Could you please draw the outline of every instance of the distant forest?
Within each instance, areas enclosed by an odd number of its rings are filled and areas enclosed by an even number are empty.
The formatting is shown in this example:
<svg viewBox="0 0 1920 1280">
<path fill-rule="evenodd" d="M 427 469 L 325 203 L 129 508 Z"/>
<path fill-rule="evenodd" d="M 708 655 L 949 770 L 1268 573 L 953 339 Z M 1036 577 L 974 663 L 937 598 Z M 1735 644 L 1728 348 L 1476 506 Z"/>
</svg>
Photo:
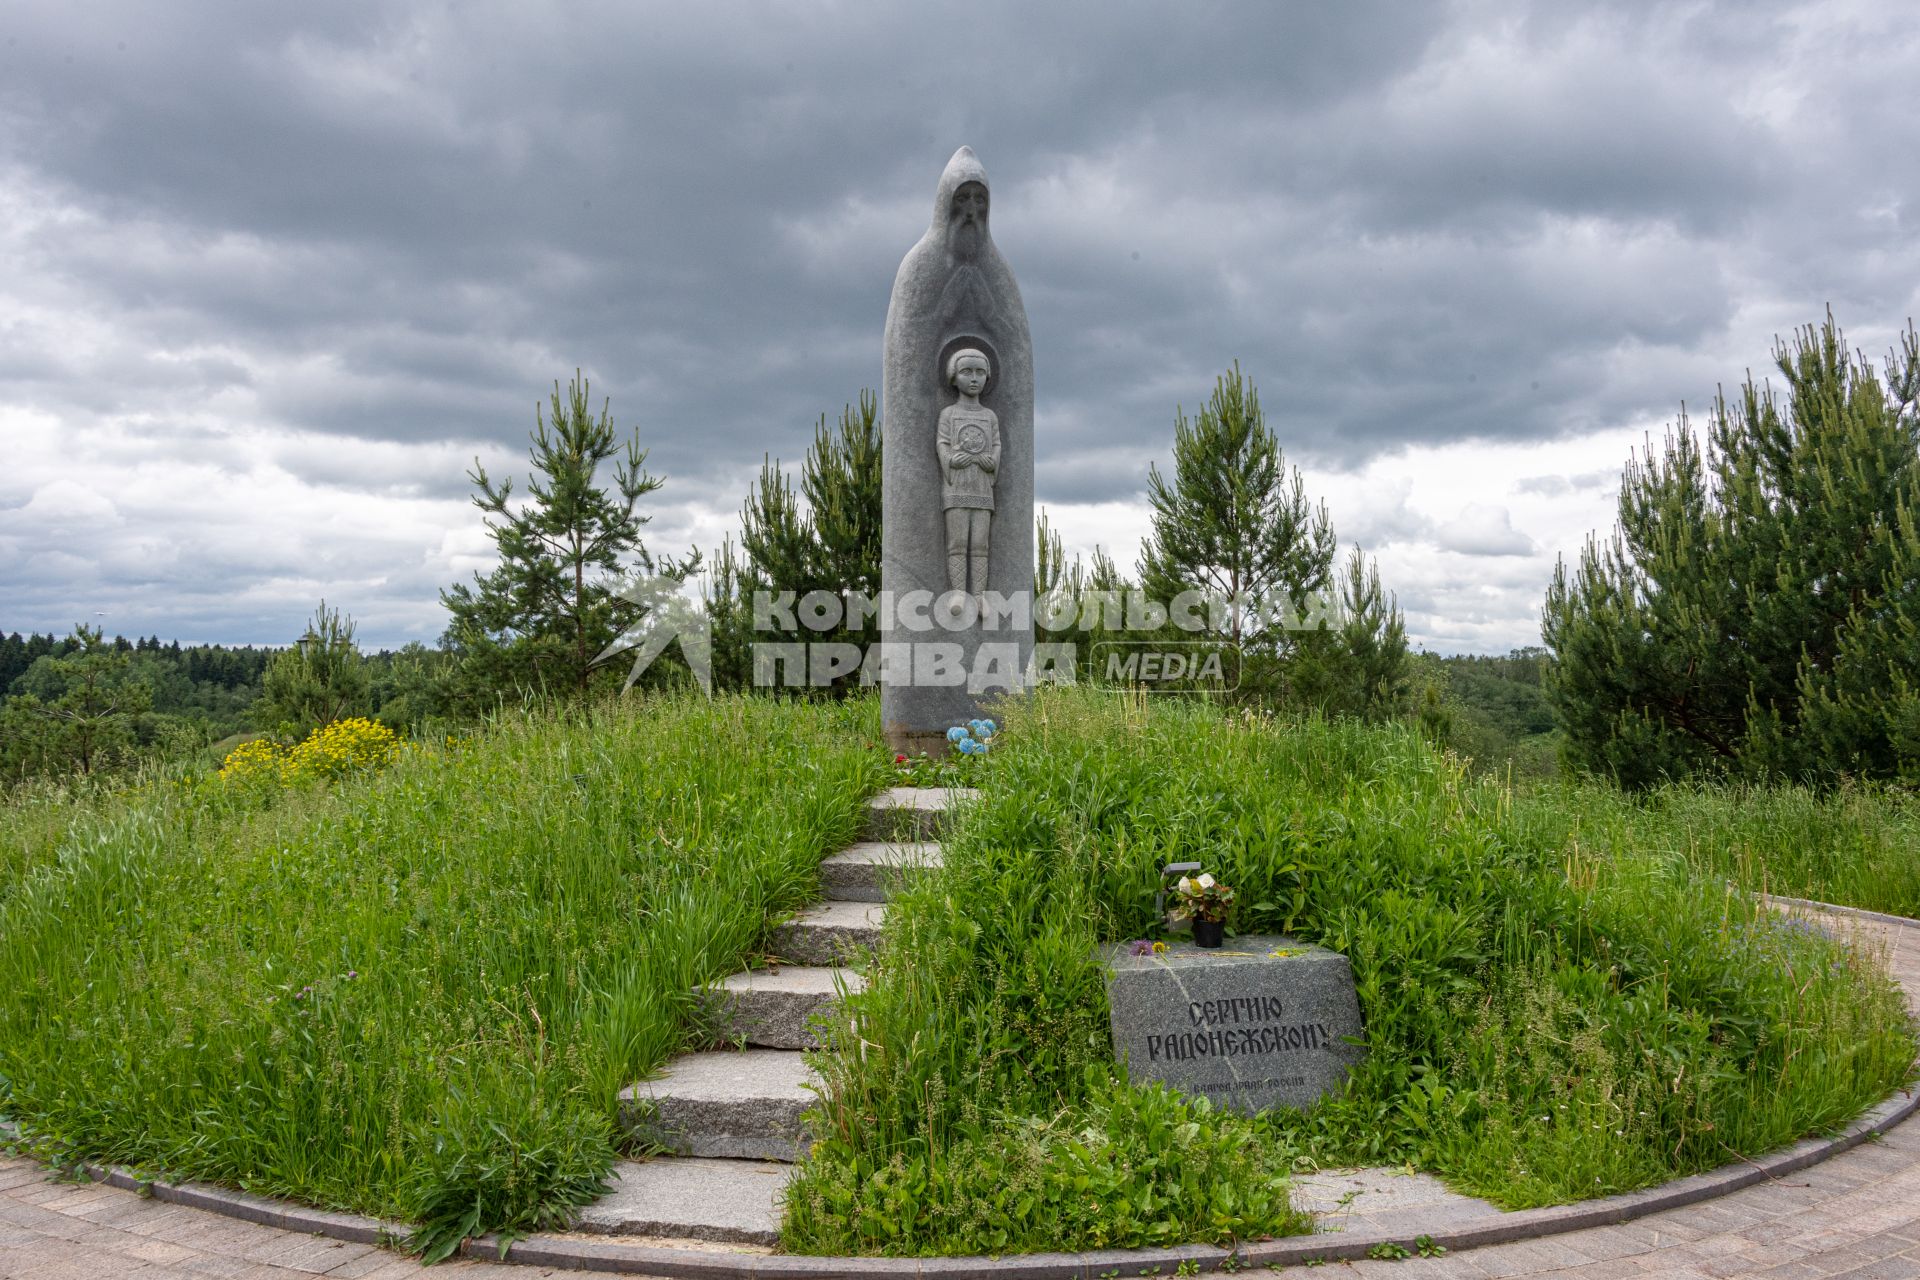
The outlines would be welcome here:
<svg viewBox="0 0 1920 1280">
<path fill-rule="evenodd" d="M 209 754 L 216 759 L 242 737 L 275 731 L 271 713 L 263 707 L 264 679 L 270 662 L 285 646 L 184 645 L 157 637 L 100 639 L 89 659 L 79 638 L 15 632 L 0 635 L 0 781 L 49 772 L 67 773 L 75 763 L 43 742 L 30 751 L 25 727 L 76 698 L 75 688 L 91 667 L 108 689 L 135 691 L 108 756 L 88 766 L 133 764 L 141 759 Z M 1414 713 L 1433 737 L 1484 768 L 1538 776 L 1556 771 L 1559 739 L 1544 681 L 1551 659 L 1543 648 L 1525 648 L 1497 657 L 1413 655 Z M 404 649 L 366 655 L 370 710 L 402 733 L 422 729 L 421 705 L 442 706 L 444 699 L 423 698 L 418 686 L 446 655 L 411 644 Z M 42 714 L 25 716 L 28 701 Z"/>
<path fill-rule="evenodd" d="M 116 654 L 128 655 L 127 673 L 151 689 L 150 714 L 191 720 L 205 725 L 213 740 L 253 729 L 248 713 L 260 694 L 262 674 L 276 649 L 264 646 L 181 645 L 178 641 L 164 643 L 156 636 L 131 640 L 117 635 L 107 642 Z M 52 701 L 55 663 L 80 648 L 76 639 L 14 632 L 0 637 L 0 708 L 14 695 L 30 693 Z"/>
<path fill-rule="evenodd" d="M 1561 739 L 1547 683 L 1553 659 L 1545 647 L 1518 648 L 1503 656 L 1444 656 L 1427 653 L 1414 654 L 1415 713 L 1434 739 L 1472 760 L 1480 769 L 1540 777 L 1559 771 Z"/>
<path fill-rule="evenodd" d="M 70 636 L 17 632 L 0 634 L 0 782 L 125 768 L 147 760 L 204 757 L 214 763 L 241 739 L 281 727 L 263 699 L 269 666 L 288 646 L 183 645 L 158 638 L 103 637 L 83 627 Z M 357 661 L 366 670 L 366 708 L 404 732 L 420 729 L 419 698 L 405 699 L 412 675 L 438 655 L 416 644 L 397 652 L 382 650 Z"/>
</svg>

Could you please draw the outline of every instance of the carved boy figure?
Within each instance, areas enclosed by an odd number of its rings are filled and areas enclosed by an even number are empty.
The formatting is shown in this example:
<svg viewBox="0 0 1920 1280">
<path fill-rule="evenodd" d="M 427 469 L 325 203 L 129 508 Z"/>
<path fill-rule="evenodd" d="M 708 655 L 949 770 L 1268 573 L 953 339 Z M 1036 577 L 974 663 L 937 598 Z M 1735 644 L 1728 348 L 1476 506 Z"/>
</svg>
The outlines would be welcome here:
<svg viewBox="0 0 1920 1280">
<path fill-rule="evenodd" d="M 954 353 L 947 363 L 947 380 L 959 393 L 958 401 L 940 412 L 936 447 L 941 469 L 949 580 L 952 590 L 984 596 L 986 587 L 995 480 L 1002 452 L 998 416 L 979 402 L 991 376 L 988 361 L 981 350 L 967 348 Z"/>
</svg>

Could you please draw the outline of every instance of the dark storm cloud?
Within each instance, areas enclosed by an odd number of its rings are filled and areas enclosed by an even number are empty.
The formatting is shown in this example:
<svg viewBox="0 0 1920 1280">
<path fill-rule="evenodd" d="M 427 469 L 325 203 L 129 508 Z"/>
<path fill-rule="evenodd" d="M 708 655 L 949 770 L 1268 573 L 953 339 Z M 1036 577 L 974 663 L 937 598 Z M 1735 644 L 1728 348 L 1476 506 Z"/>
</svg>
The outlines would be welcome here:
<svg viewBox="0 0 1920 1280">
<path fill-rule="evenodd" d="M 191 580 L 204 554 L 233 580 L 293 581 L 304 555 L 427 633 L 432 605 L 399 603 L 478 545 L 462 472 L 476 452 L 511 468 L 554 381 L 582 368 L 668 478 L 658 528 L 679 538 L 710 537 L 763 453 L 797 460 L 816 421 L 879 380 L 879 329 L 895 267 L 927 222 L 935 178 L 955 145 L 973 144 L 995 179 L 995 236 L 1023 284 L 1036 341 L 1039 500 L 1054 504 L 1126 501 L 1166 452 L 1177 406 L 1192 414 L 1233 360 L 1252 376 L 1292 458 L 1337 470 L 1413 445 L 1553 440 L 1663 416 L 1764 359 L 1766 339 L 1832 301 L 1851 325 L 1887 328 L 1917 306 L 1912 34 L 1867 6 L 1399 4 L 828 6 L 263 6 L 13 5 L 0 20 L 0 404 L 114 443 L 46 466 L 172 466 L 256 500 L 279 483 L 416 503 L 381 544 L 344 532 L 324 555 L 275 536 L 214 556 L 210 533 L 171 529 L 160 484 L 127 506 Z M 14 573 L 9 599 L 79 602 L 87 573 L 46 555 Z M 62 472 L 0 475 L 0 537 L 31 545 L 30 499 Z M 1432 533 L 1424 518 L 1367 514 L 1353 528 Z M 100 581 L 133 582 L 159 560 L 109 557 Z M 1494 528 L 1461 543 L 1505 552 L 1527 541 Z"/>
</svg>

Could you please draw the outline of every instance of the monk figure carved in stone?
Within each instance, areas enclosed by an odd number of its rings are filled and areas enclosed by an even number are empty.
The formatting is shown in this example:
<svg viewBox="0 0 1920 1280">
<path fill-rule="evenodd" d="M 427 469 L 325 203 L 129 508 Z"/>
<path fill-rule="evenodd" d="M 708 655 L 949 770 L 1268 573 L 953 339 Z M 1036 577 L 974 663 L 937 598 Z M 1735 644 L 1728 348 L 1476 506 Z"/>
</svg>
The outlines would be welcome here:
<svg viewBox="0 0 1920 1280">
<path fill-rule="evenodd" d="M 988 359 L 980 350 L 969 348 L 955 352 L 947 362 L 947 382 L 958 392 L 957 402 L 944 408 L 939 415 L 936 446 L 941 472 L 948 573 L 951 590 L 980 596 L 986 592 L 995 483 L 1002 454 L 998 415 L 979 401 L 991 377 Z"/>
</svg>

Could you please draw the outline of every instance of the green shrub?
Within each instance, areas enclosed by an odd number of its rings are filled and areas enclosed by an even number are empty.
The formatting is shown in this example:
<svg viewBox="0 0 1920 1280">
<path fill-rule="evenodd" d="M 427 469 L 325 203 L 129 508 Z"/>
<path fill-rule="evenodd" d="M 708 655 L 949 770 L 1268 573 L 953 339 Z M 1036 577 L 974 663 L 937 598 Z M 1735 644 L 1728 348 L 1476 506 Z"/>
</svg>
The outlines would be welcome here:
<svg viewBox="0 0 1920 1280">
<path fill-rule="evenodd" d="M 1289 1160 L 1285 1149 L 1263 1140 L 1253 1122 L 1158 1087 L 1133 1091 L 1097 1070 L 1088 1077 L 1086 1103 L 1051 1115 L 1015 1117 L 969 1126 L 944 1149 L 910 1148 L 870 1167 L 842 1152 L 806 1168 L 821 1170 L 788 1195 L 788 1230 L 826 1253 L 995 1254 L 1056 1249 L 1179 1244 L 1197 1240 L 1227 1241 L 1309 1231 L 1312 1218 L 1289 1208 Z"/>
</svg>

